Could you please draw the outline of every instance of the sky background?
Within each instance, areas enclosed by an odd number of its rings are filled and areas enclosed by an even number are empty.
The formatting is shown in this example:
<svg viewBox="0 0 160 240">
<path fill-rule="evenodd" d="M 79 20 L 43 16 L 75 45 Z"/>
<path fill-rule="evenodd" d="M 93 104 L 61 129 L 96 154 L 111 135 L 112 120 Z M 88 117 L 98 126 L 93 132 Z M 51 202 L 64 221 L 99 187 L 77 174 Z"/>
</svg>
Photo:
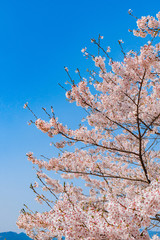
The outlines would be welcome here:
<svg viewBox="0 0 160 240">
<path fill-rule="evenodd" d="M 128 9 L 132 9 L 137 17 L 144 15 L 155 15 L 160 9 L 160 4 L 159 0 L 146 1 L 110 0 L 83 0 L 79 1 L 31 0 L 18 0 L 12 1 L 10 0 L 0 1 L 0 114 L 0 232 L 11 231 L 21 232 L 17 228 L 16 223 L 19 213 L 24 203 L 34 210 L 43 210 L 34 200 L 35 196 L 29 188 L 30 183 L 33 183 L 37 179 L 31 163 L 27 161 L 26 153 L 32 151 L 37 156 L 43 154 L 49 157 L 56 155 L 55 149 L 49 145 L 50 139 L 33 126 L 28 126 L 27 123 L 30 119 L 34 120 L 30 112 L 22 108 L 24 103 L 28 102 L 33 111 L 40 117 L 45 117 L 41 108 L 45 106 L 48 110 L 52 104 L 60 121 L 74 128 L 79 124 L 84 112 L 73 104 L 69 104 L 66 100 L 64 90 L 59 87 L 58 83 L 64 84 L 68 80 L 63 66 L 68 67 L 71 74 L 76 77 L 75 72 L 77 67 L 81 70 L 84 76 L 87 68 L 92 66 L 90 60 L 86 60 L 81 52 L 82 47 L 88 47 L 89 51 L 96 54 L 96 48 L 90 42 L 90 38 L 97 38 L 99 33 L 104 36 L 103 47 L 111 46 L 111 56 L 117 60 L 121 59 L 122 55 L 117 41 L 122 38 L 124 42 L 124 50 L 137 49 L 143 41 L 133 36 L 127 31 L 136 27 L 135 19 L 128 15 Z"/>
</svg>

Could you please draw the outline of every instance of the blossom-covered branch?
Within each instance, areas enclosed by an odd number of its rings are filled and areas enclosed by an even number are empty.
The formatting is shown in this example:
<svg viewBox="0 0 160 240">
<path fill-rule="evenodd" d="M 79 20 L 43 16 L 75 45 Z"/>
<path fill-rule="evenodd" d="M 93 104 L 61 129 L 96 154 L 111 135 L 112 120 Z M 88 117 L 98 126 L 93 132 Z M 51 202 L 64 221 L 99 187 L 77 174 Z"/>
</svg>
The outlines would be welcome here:
<svg viewBox="0 0 160 240">
<path fill-rule="evenodd" d="M 160 225 L 160 219 L 159 215 L 160 209 L 160 165 L 159 161 L 160 151 L 157 146 L 159 143 L 160 127 L 160 43 L 153 45 L 154 38 L 159 36 L 160 26 L 160 11 L 156 18 L 149 16 L 137 19 L 138 30 L 133 30 L 134 35 L 144 37 L 148 34 L 151 34 L 151 41 L 142 46 L 138 53 L 132 50 L 126 53 L 122 47 L 123 40 L 118 40 L 124 57 L 122 62 L 115 61 L 109 56 L 110 48 L 105 49 L 100 45 L 103 38 L 100 34 L 97 42 L 95 39 L 90 40 L 98 47 L 98 56 L 89 53 L 86 47 L 82 49 L 84 56 L 91 58 L 98 70 L 88 71 L 91 75 L 88 80 L 81 75 L 79 69 L 76 70 L 81 81 L 76 84 L 72 78 L 67 67 L 65 67 L 71 86 L 69 90 L 65 89 L 68 102 L 75 103 L 86 111 L 85 123 L 75 130 L 70 129 L 58 121 L 52 109 L 52 116 L 44 109 L 50 120 L 45 121 L 37 117 L 27 104 L 25 105 L 32 113 L 36 119 L 35 126 L 54 140 L 55 135 L 59 135 L 61 140 L 52 144 L 61 151 L 57 157 L 38 159 L 31 153 L 27 154 L 28 160 L 38 167 L 38 177 L 43 189 L 52 195 L 50 200 L 35 189 L 38 185 L 32 185 L 32 189 L 37 196 L 37 200 L 41 203 L 45 202 L 50 209 L 42 213 L 34 213 L 30 211 L 23 211 L 19 217 L 17 224 L 19 228 L 23 228 L 32 239 L 50 239 L 56 236 L 60 239 L 63 235 L 66 240 L 84 239 L 89 240 L 97 239 L 106 240 L 149 240 L 148 229 Z M 46 174 L 47 171 L 52 171 L 60 174 L 62 179 L 68 179 L 67 183 L 62 181 L 58 181 Z M 71 183 L 69 179 L 80 178 L 85 182 L 85 190 Z M 110 67 L 105 67 L 108 59 Z M 160 239 L 154 235 L 153 240 Z"/>
</svg>

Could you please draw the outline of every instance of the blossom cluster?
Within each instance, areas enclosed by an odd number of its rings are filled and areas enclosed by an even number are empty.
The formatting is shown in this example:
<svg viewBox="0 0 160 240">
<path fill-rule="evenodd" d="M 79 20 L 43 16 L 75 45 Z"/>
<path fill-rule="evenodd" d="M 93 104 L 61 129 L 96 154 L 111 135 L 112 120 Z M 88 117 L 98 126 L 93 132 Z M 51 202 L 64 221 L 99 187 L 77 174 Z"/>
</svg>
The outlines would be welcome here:
<svg viewBox="0 0 160 240">
<path fill-rule="evenodd" d="M 137 20 L 137 22 L 138 30 L 134 30 L 133 33 L 135 36 L 139 36 L 143 38 L 147 36 L 147 34 L 149 34 L 153 37 L 157 36 L 159 34 L 160 30 L 160 12 L 159 12 L 156 14 L 157 20 L 153 17 L 151 16 L 144 16 L 140 19 Z"/>
</svg>

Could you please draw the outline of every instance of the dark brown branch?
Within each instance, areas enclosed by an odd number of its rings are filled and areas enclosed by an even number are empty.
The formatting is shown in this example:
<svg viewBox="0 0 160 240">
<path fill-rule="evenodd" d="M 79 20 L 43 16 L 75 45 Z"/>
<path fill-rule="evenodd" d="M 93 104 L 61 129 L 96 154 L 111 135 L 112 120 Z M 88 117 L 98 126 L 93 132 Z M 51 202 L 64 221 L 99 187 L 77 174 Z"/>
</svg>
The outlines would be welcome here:
<svg viewBox="0 0 160 240">
<path fill-rule="evenodd" d="M 143 131 L 142 138 L 144 136 L 148 129 L 150 129 L 150 128 L 156 120 L 160 117 L 160 112 L 151 122 L 147 127 L 144 132 Z"/>
<path fill-rule="evenodd" d="M 149 183 L 150 183 L 150 179 L 149 181 L 147 170 L 145 165 L 144 162 L 142 155 L 142 138 L 140 130 L 140 126 L 139 113 L 139 108 L 141 93 L 142 87 L 146 72 L 146 68 L 143 75 L 143 76 L 141 80 L 140 86 L 139 89 L 137 104 L 137 124 L 139 139 L 139 157 L 142 167 L 143 170 L 145 174 L 146 178 L 148 182 Z"/>
<path fill-rule="evenodd" d="M 103 177 L 110 178 L 119 179 L 132 181 L 141 182 L 147 183 L 149 182 L 142 179 L 134 179 L 126 177 L 120 176 L 108 175 L 104 175 L 106 174 L 102 175 L 97 173 L 88 172 L 90 173 L 86 172 L 72 171 L 66 170 L 62 170 L 63 169 L 59 170 L 59 171 L 67 173 L 79 174 L 84 175 L 90 175 L 105 178 Z"/>
<path fill-rule="evenodd" d="M 99 143 L 94 142 L 93 145 L 101 148 L 105 148 L 104 149 L 116 152 L 120 152 L 124 153 L 131 154 L 138 156 L 139 156 L 139 154 L 135 152 L 125 150 L 109 147 L 108 147 L 101 145 L 97 144 Z M 65 134 L 61 132 L 59 132 L 60 134 L 68 139 L 72 140 L 76 142 L 82 142 L 87 144 L 91 144 L 91 143 L 86 141 L 82 139 L 77 139 L 70 137 Z"/>
</svg>

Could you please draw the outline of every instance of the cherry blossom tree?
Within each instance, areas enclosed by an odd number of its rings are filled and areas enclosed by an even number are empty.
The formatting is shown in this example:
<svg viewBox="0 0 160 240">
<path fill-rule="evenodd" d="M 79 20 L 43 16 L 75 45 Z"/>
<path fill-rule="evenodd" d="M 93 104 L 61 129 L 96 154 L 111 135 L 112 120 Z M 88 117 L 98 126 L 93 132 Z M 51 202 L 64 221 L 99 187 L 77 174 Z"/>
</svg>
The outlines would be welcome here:
<svg viewBox="0 0 160 240">
<path fill-rule="evenodd" d="M 137 20 L 137 30 L 133 30 L 134 35 L 143 38 L 150 34 L 150 41 L 140 48 L 139 52 L 131 51 L 125 53 L 122 46 L 122 39 L 119 43 L 124 57 L 122 62 L 114 61 L 110 56 L 110 48 L 103 49 L 100 42 L 103 37 L 99 36 L 98 41 L 91 39 L 98 48 L 98 56 L 88 53 L 87 48 L 82 49 L 83 54 L 94 61 L 96 70 L 89 71 L 90 76 L 88 80 L 82 77 L 78 68 L 77 72 L 81 78 L 77 85 L 70 75 L 68 68 L 65 68 L 71 83 L 71 88 L 66 91 L 66 96 L 70 103 L 74 102 L 86 111 L 86 116 L 81 126 L 75 130 L 70 129 L 58 121 L 51 107 L 51 115 L 44 109 L 50 119 L 46 121 L 36 117 L 35 126 L 51 138 L 58 134 L 63 139 L 53 144 L 59 149 L 60 153 L 58 157 L 38 159 L 31 153 L 27 154 L 28 160 L 38 167 L 37 175 L 43 190 L 51 194 L 49 199 L 45 194 L 39 194 L 38 182 L 30 186 L 35 193 L 39 202 L 48 204 L 49 211 L 39 212 L 33 212 L 27 207 L 22 210 L 17 223 L 18 227 L 24 229 L 32 239 L 51 239 L 57 236 L 59 240 L 64 236 L 66 240 L 84 239 L 89 240 L 126 240 L 150 240 L 148 230 L 155 226 L 159 227 L 160 223 L 160 165 L 159 161 L 160 155 L 159 145 L 160 133 L 160 54 L 160 43 L 153 43 L 160 35 L 160 11 L 155 17 L 147 16 Z M 84 190 L 72 183 L 70 179 L 78 178 L 83 180 L 88 193 L 84 194 Z M 59 181 L 47 175 L 47 171 L 59 173 L 63 181 Z M 27 103 L 25 107 L 32 111 Z M 156 235 L 152 239 L 160 239 Z M 128 14 L 133 15 L 130 9 Z"/>
</svg>

